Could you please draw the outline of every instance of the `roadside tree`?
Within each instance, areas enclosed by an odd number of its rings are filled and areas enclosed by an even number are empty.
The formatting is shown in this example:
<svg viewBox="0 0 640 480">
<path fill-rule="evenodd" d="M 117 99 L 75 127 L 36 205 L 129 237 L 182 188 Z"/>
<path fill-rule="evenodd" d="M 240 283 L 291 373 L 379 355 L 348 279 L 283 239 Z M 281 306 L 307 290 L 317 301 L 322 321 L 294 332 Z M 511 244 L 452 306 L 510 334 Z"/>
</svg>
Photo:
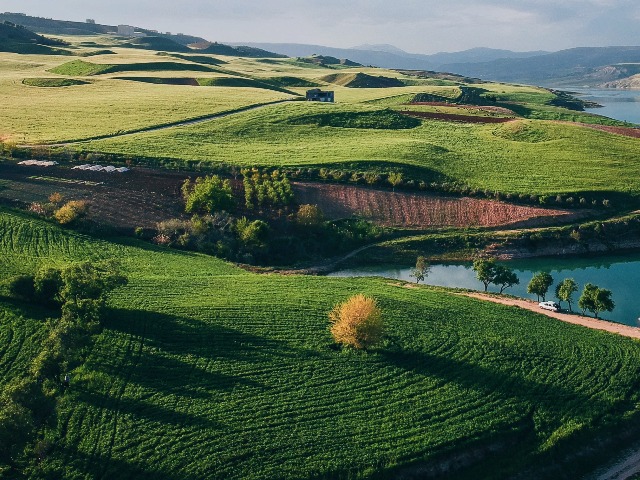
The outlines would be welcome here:
<svg viewBox="0 0 640 480">
<path fill-rule="evenodd" d="M 549 273 L 545 272 L 537 272 L 533 277 L 529 283 L 527 287 L 527 292 L 531 294 L 536 294 L 539 302 L 541 296 L 543 301 L 544 301 L 549 288 L 553 283 L 553 278 Z"/>
<path fill-rule="evenodd" d="M 496 260 L 495 258 L 479 258 L 474 261 L 473 265 L 473 269 L 476 273 L 476 278 L 484 284 L 484 291 L 487 292 L 489 284 L 493 283 L 494 278 L 495 278 Z"/>
<path fill-rule="evenodd" d="M 505 289 L 519 284 L 519 279 L 517 275 L 509 268 L 505 266 L 501 265 L 496 265 L 494 269 L 494 277 L 492 283 L 500 287 L 500 293 L 502 294 Z"/>
<path fill-rule="evenodd" d="M 556 298 L 561 301 L 567 302 L 570 313 L 572 310 L 573 294 L 577 292 L 578 288 L 577 284 L 574 279 L 570 278 L 566 278 L 560 283 L 556 286 L 555 293 Z"/>
<path fill-rule="evenodd" d="M 603 311 L 611 311 L 614 309 L 615 305 L 611 298 L 612 292 L 607 289 L 603 289 L 588 282 L 584 287 L 584 288 L 578 303 L 579 306 L 583 312 L 588 311 L 594 314 L 594 318 L 598 318 L 598 314 Z"/>
</svg>

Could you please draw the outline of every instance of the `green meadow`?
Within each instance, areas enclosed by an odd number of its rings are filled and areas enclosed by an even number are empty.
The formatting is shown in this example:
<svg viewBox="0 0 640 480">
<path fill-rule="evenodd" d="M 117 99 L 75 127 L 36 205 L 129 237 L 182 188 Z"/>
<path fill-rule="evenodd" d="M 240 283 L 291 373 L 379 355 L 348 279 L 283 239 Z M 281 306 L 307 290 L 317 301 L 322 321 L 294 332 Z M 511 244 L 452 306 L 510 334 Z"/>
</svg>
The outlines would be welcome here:
<svg viewBox="0 0 640 480">
<path fill-rule="evenodd" d="M 636 139 L 573 125 L 523 119 L 504 124 L 476 124 L 422 120 L 418 126 L 407 128 L 389 123 L 390 116 L 379 115 L 381 122 L 360 128 L 348 128 L 322 124 L 321 118 L 356 117 L 382 111 L 380 107 L 368 105 L 312 105 L 305 103 L 290 103 L 246 112 L 197 125 L 91 142 L 84 149 L 127 155 L 185 160 L 194 159 L 214 165 L 221 162 L 251 166 L 303 167 L 362 168 L 379 163 L 386 166 L 391 164 L 400 169 L 407 167 L 420 171 L 427 180 L 435 174 L 445 176 L 475 188 L 507 192 L 544 194 L 589 191 L 610 191 L 638 193 L 640 145 Z"/>
<path fill-rule="evenodd" d="M 59 320 L 60 310 L 36 306 L 9 296 L 9 278 L 33 273 L 46 266 L 61 268 L 73 262 L 116 259 L 130 282 L 109 294 L 106 314 L 79 366 L 71 370 L 71 387 L 56 398 L 56 407 L 32 444 L 39 448 L 15 460 L 16 470 L 0 469 L 0 478 L 259 479 L 416 477 L 431 472 L 461 479 L 500 479 L 519 474 L 534 478 L 574 478 L 613 457 L 622 431 L 634 434 L 638 424 L 640 349 L 632 339 L 563 323 L 537 313 L 467 298 L 455 291 L 376 278 L 339 278 L 251 273 L 214 257 L 161 247 L 132 238 L 85 234 L 0 206 L 0 388 L 24 377 Z M 640 195 L 640 147 L 637 139 L 590 128 L 570 122 L 620 126 L 621 122 L 558 106 L 559 96 L 536 87 L 497 84 L 465 85 L 439 78 L 419 78 L 373 67 L 324 67 L 293 59 L 253 59 L 202 54 L 192 55 L 153 51 L 153 44 L 127 45 L 106 37 L 65 37 L 74 56 L 0 53 L 0 141 L 60 148 L 116 155 L 121 160 L 151 159 L 179 166 L 283 167 L 294 170 L 327 168 L 348 171 L 405 172 L 405 179 L 448 181 L 502 193 L 550 194 L 588 192 Z M 375 298 L 384 312 L 385 342 L 366 352 L 340 348 L 331 339 L 328 316 L 333 306 L 358 292 Z M 515 118 L 502 124 L 444 121 L 403 115 L 405 111 Z M 336 90 L 336 105 L 301 102 L 307 87 Z M 235 113 L 185 127 L 152 128 L 226 112 Z M 407 105 L 417 96 L 446 100 L 444 105 Z M 394 241 L 412 252 L 428 237 Z M 473 96 L 477 111 L 455 104 Z M 489 104 L 511 111 L 482 109 Z M 459 231 L 443 233 L 459 239 Z"/>
<path fill-rule="evenodd" d="M 609 125 L 623 125 L 611 119 L 554 105 L 566 100 L 543 88 L 492 83 L 441 85 L 388 70 L 365 67 L 331 69 L 288 59 L 253 59 L 205 55 L 170 54 L 106 44 L 114 54 L 92 55 L 89 59 L 70 60 L 68 56 L 0 54 L 8 63 L 0 69 L 0 108 L 4 119 L 0 137 L 20 143 L 41 144 L 110 137 L 67 146 L 73 149 L 156 159 L 180 165 L 183 160 L 215 168 L 223 163 L 229 165 L 300 168 L 325 167 L 348 170 L 404 170 L 409 177 L 428 182 L 443 178 L 476 189 L 527 194 L 638 193 L 638 161 L 640 149 L 637 139 L 587 128 L 573 122 Z M 122 137 L 117 135 L 281 100 L 302 99 L 306 89 L 315 85 L 336 91 L 337 104 L 325 105 L 293 102 L 251 110 L 196 125 L 158 130 Z M 406 118 L 391 112 L 409 111 L 477 116 L 507 116 L 515 119 L 505 124 L 464 123 L 423 118 Z M 468 99 L 506 109 L 495 113 L 456 106 L 407 105 L 413 99 L 441 99 L 451 103 Z M 398 85 L 385 88 L 356 88 L 362 85 Z"/>
<path fill-rule="evenodd" d="M 251 274 L 209 256 L 168 250 L 132 240 L 98 240 L 23 215 L 5 211 L 0 216 L 3 231 L 0 266 L 1 276 L 32 272 L 39 266 L 118 257 L 130 283 L 111 294 L 106 320 L 83 365 L 72 372 L 72 386 L 59 401 L 55 425 L 48 434 L 54 445 L 36 470 L 47 477 L 90 478 L 101 476 L 124 478 L 373 478 L 389 476 L 490 444 L 495 450 L 469 474 L 491 479 L 534 467 L 579 444 L 587 436 L 612 428 L 636 413 L 640 352 L 633 340 L 564 324 L 534 313 L 477 301 L 437 288 L 405 288 L 383 279 L 349 279 Z M 384 311 L 387 341 L 368 353 L 333 349 L 326 315 L 333 305 L 356 292 L 374 296 Z M 2 381 L 20 375 L 35 355 L 48 327 L 42 319 L 55 314 L 3 297 L 0 336 Z"/>
</svg>

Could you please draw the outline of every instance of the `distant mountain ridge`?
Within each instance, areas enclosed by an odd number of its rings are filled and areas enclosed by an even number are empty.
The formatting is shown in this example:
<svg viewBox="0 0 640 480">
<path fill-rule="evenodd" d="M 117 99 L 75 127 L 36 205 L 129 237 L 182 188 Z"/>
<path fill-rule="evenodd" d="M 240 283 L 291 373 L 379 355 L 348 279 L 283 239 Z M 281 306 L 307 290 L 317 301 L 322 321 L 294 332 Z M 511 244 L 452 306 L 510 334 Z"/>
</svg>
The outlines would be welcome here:
<svg viewBox="0 0 640 480">
<path fill-rule="evenodd" d="M 599 85 L 603 83 L 621 79 L 640 72 L 640 46 L 615 46 L 611 47 L 582 47 L 563 50 L 556 52 L 529 58 L 511 59 L 504 58 L 482 63 L 456 63 L 444 65 L 445 68 L 460 74 L 477 77 L 486 80 L 492 80 L 521 83 L 529 83 L 552 86 L 563 85 Z"/>
<path fill-rule="evenodd" d="M 314 54 L 342 58 L 347 58 L 364 65 L 369 65 L 387 68 L 425 70 L 437 70 L 442 71 L 442 67 L 447 64 L 473 62 L 484 62 L 504 58 L 526 58 L 548 53 L 543 51 L 523 52 L 516 52 L 486 48 L 476 48 L 460 52 L 447 53 L 443 52 L 429 55 L 409 53 L 391 45 L 362 45 L 351 48 L 340 48 L 317 45 L 290 43 L 260 43 L 250 42 L 245 45 L 257 47 L 294 57 L 307 57 Z M 232 45 L 240 45 L 236 42 L 227 42 Z"/>
</svg>

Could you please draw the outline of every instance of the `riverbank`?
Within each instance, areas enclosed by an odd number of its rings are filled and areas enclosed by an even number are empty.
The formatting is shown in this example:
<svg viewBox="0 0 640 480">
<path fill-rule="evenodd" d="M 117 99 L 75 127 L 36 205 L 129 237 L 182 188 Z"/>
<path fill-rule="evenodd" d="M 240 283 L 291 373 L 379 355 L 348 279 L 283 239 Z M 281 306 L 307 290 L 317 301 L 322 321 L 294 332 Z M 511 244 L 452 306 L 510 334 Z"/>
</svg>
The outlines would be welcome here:
<svg viewBox="0 0 640 480">
<path fill-rule="evenodd" d="M 640 328 L 630 326 L 599 319 L 584 316 L 574 313 L 567 313 L 557 312 L 541 309 L 535 301 L 524 299 L 519 299 L 478 292 L 463 293 L 462 295 L 477 299 L 525 309 L 551 317 L 572 324 L 616 334 L 640 340 Z"/>
</svg>

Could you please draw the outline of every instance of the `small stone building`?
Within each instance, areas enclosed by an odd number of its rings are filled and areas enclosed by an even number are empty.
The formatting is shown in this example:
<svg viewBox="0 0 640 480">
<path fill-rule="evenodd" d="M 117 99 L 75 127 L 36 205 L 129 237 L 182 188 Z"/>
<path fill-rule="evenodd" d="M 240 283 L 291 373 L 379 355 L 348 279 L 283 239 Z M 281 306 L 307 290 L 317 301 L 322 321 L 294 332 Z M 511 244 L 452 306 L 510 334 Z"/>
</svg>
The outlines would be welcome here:
<svg viewBox="0 0 640 480">
<path fill-rule="evenodd" d="M 309 101 L 329 102 L 333 103 L 335 101 L 334 92 L 332 91 L 323 91 L 320 89 L 311 89 L 306 92 L 306 100 Z"/>
</svg>

